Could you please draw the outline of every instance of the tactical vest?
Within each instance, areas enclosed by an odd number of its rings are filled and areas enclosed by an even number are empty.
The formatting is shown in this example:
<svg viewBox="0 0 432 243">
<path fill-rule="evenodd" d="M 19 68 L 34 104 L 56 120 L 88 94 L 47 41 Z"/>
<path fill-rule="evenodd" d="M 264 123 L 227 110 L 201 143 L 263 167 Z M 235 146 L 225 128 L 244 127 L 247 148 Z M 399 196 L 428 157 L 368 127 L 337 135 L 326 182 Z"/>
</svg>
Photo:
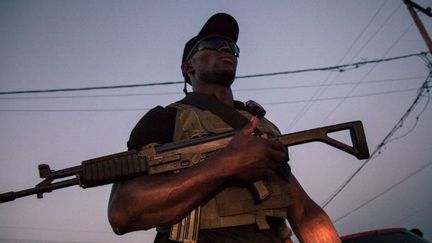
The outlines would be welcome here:
<svg viewBox="0 0 432 243">
<path fill-rule="evenodd" d="M 210 229 L 246 225 L 256 224 L 260 230 L 269 229 L 270 227 L 265 217 L 286 218 L 286 208 L 292 203 L 287 181 L 278 175 L 274 175 L 272 178 L 265 179 L 272 193 L 270 197 L 257 204 L 247 187 L 238 186 L 234 186 L 226 188 L 221 191 L 214 197 L 205 202 L 201 207 L 201 214 L 200 229 Z M 208 111 L 202 110 L 193 106 L 176 103 L 170 105 L 177 109 L 176 123 L 174 133 L 174 141 L 186 140 L 197 137 L 221 133 L 233 130 L 229 125 L 225 123 L 222 119 Z M 270 135 L 280 135 L 279 129 L 264 117 L 258 121 L 257 127 L 260 131 Z M 245 111 L 238 111 L 247 118 L 250 119 L 252 115 Z"/>
</svg>

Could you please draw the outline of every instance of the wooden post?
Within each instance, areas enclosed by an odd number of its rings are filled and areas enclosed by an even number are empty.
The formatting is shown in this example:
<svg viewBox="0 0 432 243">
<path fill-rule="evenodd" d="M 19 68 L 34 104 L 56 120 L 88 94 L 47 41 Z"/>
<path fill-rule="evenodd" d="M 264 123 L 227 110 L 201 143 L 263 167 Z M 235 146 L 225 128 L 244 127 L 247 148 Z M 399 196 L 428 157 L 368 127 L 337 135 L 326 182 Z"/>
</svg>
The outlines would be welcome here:
<svg viewBox="0 0 432 243">
<path fill-rule="evenodd" d="M 431 13 L 430 8 L 426 9 L 423 8 L 418 5 L 410 0 L 403 0 L 406 5 L 418 29 L 424 40 L 426 45 L 431 53 L 432 51 L 432 43 L 431 39 L 426 30 L 423 24 L 417 14 L 414 8 L 416 8 L 422 12 L 429 16 L 432 16 Z"/>
</svg>

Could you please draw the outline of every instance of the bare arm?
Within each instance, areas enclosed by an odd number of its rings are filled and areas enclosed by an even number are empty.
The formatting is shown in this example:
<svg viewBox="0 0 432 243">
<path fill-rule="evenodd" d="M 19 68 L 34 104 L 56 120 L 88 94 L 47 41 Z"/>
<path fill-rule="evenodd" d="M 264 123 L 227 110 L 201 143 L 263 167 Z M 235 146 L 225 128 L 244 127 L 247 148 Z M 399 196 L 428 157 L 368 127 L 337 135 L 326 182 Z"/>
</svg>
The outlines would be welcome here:
<svg viewBox="0 0 432 243">
<path fill-rule="evenodd" d="M 181 172 L 177 174 L 171 174 L 139 177 L 119 184 L 113 189 L 109 204 L 109 219 L 114 231 L 118 234 L 123 234 L 131 231 L 151 228 L 157 226 L 171 225 L 177 222 L 189 211 L 198 205 L 203 199 L 220 186 L 227 180 L 228 175 L 216 172 L 220 171 L 215 158 L 206 161 L 197 166 Z"/>
<path fill-rule="evenodd" d="M 300 242 L 311 243 L 334 243 L 341 242 L 336 230 L 330 219 L 323 209 L 312 200 L 303 189 L 295 177 L 291 174 L 290 179 L 290 184 L 293 200 L 293 204 L 288 209 L 288 220 L 295 234 L 300 241 Z"/>
<path fill-rule="evenodd" d="M 225 149 L 196 166 L 182 171 L 176 174 L 172 174 L 149 176 L 144 176 L 120 183 L 113 188 L 108 209 L 109 220 L 114 231 L 118 234 L 122 234 L 132 231 L 152 228 L 158 226 L 167 226 L 176 223 L 208 196 L 214 192 L 226 182 L 230 180 L 239 180 L 249 182 L 259 180 L 271 173 L 287 160 L 283 145 L 276 142 L 251 136 L 256 126 L 256 119 L 252 119 L 248 127 L 244 128 L 242 133 L 235 136 Z"/>
</svg>

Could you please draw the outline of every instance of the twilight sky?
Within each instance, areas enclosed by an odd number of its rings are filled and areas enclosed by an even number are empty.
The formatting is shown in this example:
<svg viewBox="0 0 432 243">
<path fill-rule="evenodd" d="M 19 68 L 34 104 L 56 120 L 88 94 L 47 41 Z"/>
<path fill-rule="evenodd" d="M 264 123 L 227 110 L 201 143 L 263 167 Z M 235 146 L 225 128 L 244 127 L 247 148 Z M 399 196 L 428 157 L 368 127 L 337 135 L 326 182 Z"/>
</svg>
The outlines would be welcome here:
<svg viewBox="0 0 432 243">
<path fill-rule="evenodd" d="M 16 1 L 2 0 L 0 6 L 0 92 L 141 84 L 182 80 L 180 64 L 184 43 L 197 33 L 208 18 L 216 12 L 227 12 L 237 18 L 240 28 L 238 44 L 241 50 L 237 76 L 311 69 L 416 54 L 427 49 L 402 0 L 326 1 L 211 1 L 100 1 Z M 40 182 L 36 165 L 47 162 L 55 170 L 77 165 L 85 160 L 125 150 L 130 131 L 145 112 L 156 105 L 167 105 L 183 97 L 181 84 L 174 85 L 88 91 L 28 94 L 0 94 L 0 193 L 30 188 Z M 270 119 L 285 133 L 356 120 L 363 121 L 370 152 L 374 151 L 413 104 L 429 73 L 425 60 L 416 55 L 391 61 L 373 63 L 344 69 L 237 79 L 233 86 L 236 99 L 244 101 L 252 99 L 264 106 Z M 432 153 L 431 132 L 432 112 L 428 96 L 423 94 L 395 133 L 344 189 L 325 208 L 341 235 L 381 228 L 398 227 L 423 229 L 426 239 L 432 240 Z M 0 205 L 0 243 L 23 242 L 152 242 L 154 230 L 130 233 L 120 237 L 112 234 L 106 214 L 110 185 L 86 190 L 76 187 L 59 190 L 46 195 L 42 200 L 33 196 Z M 364 162 L 324 144 L 314 143 L 290 148 L 290 163 L 293 172 L 310 196 L 321 206 Z M 432 19 L 419 13 L 427 29 L 432 31 Z M 416 0 L 422 6 L 432 6 L 431 0 Z"/>
</svg>

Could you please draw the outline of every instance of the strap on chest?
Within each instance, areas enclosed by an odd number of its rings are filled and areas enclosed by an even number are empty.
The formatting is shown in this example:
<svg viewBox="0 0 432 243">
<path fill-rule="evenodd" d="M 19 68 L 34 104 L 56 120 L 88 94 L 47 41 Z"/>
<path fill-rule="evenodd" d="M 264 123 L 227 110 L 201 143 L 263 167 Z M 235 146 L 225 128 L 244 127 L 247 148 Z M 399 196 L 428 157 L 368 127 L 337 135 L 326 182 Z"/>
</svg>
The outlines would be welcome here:
<svg viewBox="0 0 432 243">
<path fill-rule="evenodd" d="M 216 115 L 233 128 L 237 130 L 242 128 L 249 123 L 249 120 L 236 110 L 233 108 L 228 106 L 221 102 L 213 96 L 204 94 L 196 93 L 188 93 L 186 97 L 178 102 L 185 104 L 192 105 L 201 109 L 207 110 Z"/>
</svg>

